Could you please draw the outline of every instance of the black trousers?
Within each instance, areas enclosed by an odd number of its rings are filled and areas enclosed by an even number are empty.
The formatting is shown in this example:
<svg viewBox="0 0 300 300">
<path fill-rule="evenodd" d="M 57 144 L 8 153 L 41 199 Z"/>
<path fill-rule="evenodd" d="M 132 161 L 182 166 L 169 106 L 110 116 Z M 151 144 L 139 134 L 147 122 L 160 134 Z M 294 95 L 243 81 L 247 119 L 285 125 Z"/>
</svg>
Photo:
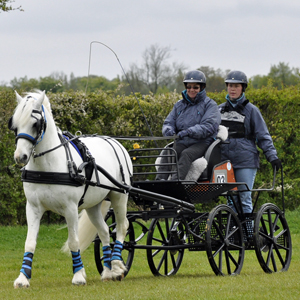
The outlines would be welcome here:
<svg viewBox="0 0 300 300">
<path fill-rule="evenodd" d="M 180 180 L 184 180 L 191 166 L 192 162 L 201 157 L 204 156 L 205 152 L 207 149 L 209 145 L 205 143 L 201 142 L 189 146 L 184 145 L 177 142 L 174 148 L 176 150 L 178 159 L 178 164 L 179 178 Z M 172 176 L 172 180 L 177 180 L 177 174 L 173 174 Z"/>
</svg>

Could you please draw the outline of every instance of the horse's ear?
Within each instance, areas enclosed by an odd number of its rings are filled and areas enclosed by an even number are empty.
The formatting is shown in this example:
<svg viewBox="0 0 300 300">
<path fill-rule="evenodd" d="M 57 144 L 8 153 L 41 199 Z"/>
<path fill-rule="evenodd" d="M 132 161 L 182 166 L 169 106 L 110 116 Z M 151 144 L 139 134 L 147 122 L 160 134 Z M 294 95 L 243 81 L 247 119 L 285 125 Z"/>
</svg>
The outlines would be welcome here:
<svg viewBox="0 0 300 300">
<path fill-rule="evenodd" d="M 45 97 L 45 89 L 43 92 L 42 91 L 40 95 L 37 100 L 36 102 L 35 100 L 35 104 L 34 104 L 37 109 L 39 109 L 41 107 Z"/>
<path fill-rule="evenodd" d="M 20 104 L 20 102 L 21 102 L 23 98 L 16 92 L 18 91 L 15 91 L 16 96 L 18 104 Z"/>
</svg>

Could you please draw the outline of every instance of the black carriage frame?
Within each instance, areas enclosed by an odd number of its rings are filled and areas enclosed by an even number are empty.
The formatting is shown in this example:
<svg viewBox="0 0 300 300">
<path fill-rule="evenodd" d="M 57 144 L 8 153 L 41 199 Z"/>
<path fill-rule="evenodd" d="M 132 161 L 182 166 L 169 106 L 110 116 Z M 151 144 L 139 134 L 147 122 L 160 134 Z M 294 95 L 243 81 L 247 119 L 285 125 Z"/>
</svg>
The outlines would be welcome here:
<svg viewBox="0 0 300 300">
<path fill-rule="evenodd" d="M 136 149 L 129 151 L 134 167 L 132 186 L 129 188 L 116 182 L 118 187 L 127 191 L 134 202 L 141 209 L 137 211 L 128 211 L 127 216 L 129 223 L 126 239 L 124 242 L 123 259 L 127 269 L 126 276 L 133 262 L 135 250 L 142 249 L 146 250 L 149 267 L 154 276 L 169 276 L 177 273 L 183 260 L 184 251 L 205 251 L 212 269 L 216 275 L 235 275 L 240 273 L 243 265 L 246 250 L 255 250 L 258 261 L 264 272 L 269 273 L 288 270 L 292 255 L 292 244 L 290 231 L 285 217 L 283 172 L 282 168 L 280 181 L 282 198 L 282 210 L 272 203 L 266 203 L 255 212 L 260 193 L 271 191 L 275 188 L 276 170 L 274 172 L 272 187 L 267 189 L 254 189 L 250 190 L 246 184 L 241 182 L 229 183 L 211 183 L 214 168 L 220 161 L 220 140 L 216 140 L 208 149 L 205 156 L 208 162 L 208 167 L 199 181 L 157 181 L 154 176 L 159 173 L 157 159 L 165 148 Z M 199 203 L 206 203 L 217 200 L 219 196 L 230 197 L 235 195 L 238 200 L 234 202 L 237 214 L 228 206 L 220 203 L 209 212 L 196 212 L 194 204 Z M 257 192 L 252 214 L 243 214 L 241 200 L 239 194 L 243 191 Z M 101 240 L 97 236 L 94 242 L 94 251 L 95 261 L 99 274 L 103 271 L 103 261 Z M 109 225 L 112 247 L 116 238 L 115 226 L 116 226 L 113 210 L 109 210 L 106 219 Z M 173 173 L 178 172 L 176 152 L 171 150 L 172 161 Z M 139 227 L 141 234 L 135 238 L 135 227 Z M 233 189 L 242 185 L 246 188 L 239 191 Z M 142 244 L 141 240 L 147 236 L 146 245 Z M 105 174 L 110 180 L 114 181 L 109 174 Z"/>
</svg>

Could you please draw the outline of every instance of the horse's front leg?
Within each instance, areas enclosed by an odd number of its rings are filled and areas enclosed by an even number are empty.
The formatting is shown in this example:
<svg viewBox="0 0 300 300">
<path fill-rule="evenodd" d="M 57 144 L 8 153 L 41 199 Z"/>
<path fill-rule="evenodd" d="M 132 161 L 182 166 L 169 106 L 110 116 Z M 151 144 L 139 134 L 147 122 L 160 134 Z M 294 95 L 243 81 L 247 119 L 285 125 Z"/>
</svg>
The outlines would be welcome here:
<svg viewBox="0 0 300 300">
<path fill-rule="evenodd" d="M 73 266 L 73 273 L 74 275 L 72 280 L 72 284 L 77 285 L 85 285 L 86 283 L 86 275 L 84 267 L 81 258 L 79 246 L 78 231 L 78 210 L 76 205 L 72 208 L 74 209 L 68 208 L 68 213 L 65 214 L 65 216 L 68 228 L 68 245 L 70 250 L 71 250 Z"/>
<path fill-rule="evenodd" d="M 14 281 L 14 288 L 30 287 L 30 283 L 32 267 L 33 256 L 35 251 L 40 224 L 40 220 L 45 210 L 41 211 L 39 207 L 32 206 L 27 200 L 26 209 L 26 215 L 28 227 L 27 232 L 27 236 L 25 244 L 25 251 L 22 266 L 19 277 Z"/>
</svg>

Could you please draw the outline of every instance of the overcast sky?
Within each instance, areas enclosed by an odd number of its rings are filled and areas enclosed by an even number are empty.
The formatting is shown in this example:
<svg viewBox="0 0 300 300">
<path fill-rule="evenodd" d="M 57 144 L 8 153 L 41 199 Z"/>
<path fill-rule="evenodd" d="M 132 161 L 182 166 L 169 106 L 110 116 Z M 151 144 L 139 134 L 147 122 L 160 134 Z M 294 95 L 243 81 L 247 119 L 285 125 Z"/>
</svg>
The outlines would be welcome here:
<svg viewBox="0 0 300 300">
<path fill-rule="evenodd" d="M 36 78 L 48 76 L 54 72 L 62 72 L 69 76 L 73 72 L 76 77 L 88 75 L 88 68 L 90 45 L 91 41 L 98 41 L 105 44 L 114 50 L 124 68 L 127 69 L 131 63 L 141 64 L 143 51 L 154 43 L 162 47 L 170 46 L 172 50 L 169 62 L 183 63 L 191 70 L 205 65 L 220 70 L 236 69 L 244 71 L 249 77 L 256 75 L 267 75 L 272 65 L 276 65 L 280 62 L 288 63 L 290 67 L 300 67 L 300 35 L 300 0 L 150 0 L 21 0 L 16 0 L 13 6 L 22 5 L 24 12 L 14 11 L 7 13 L 0 12 L 0 53 L 1 57 L 0 70 L 0 83 L 9 83 L 11 79 L 20 77 Z M 101 44 L 93 44 L 90 73 L 111 79 L 123 73 L 114 54 Z"/>
</svg>

